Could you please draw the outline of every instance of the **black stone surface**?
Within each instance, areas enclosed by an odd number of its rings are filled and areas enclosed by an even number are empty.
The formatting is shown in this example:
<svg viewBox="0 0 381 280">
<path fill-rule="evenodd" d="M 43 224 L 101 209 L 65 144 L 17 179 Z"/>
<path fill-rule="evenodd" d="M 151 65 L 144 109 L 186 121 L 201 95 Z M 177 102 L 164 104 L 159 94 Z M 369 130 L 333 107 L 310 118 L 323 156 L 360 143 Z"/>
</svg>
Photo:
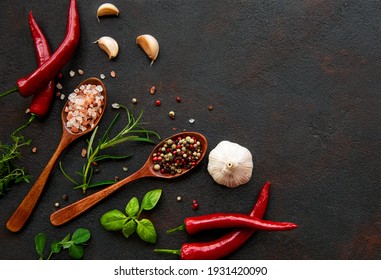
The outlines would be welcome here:
<svg viewBox="0 0 381 280">
<path fill-rule="evenodd" d="M 132 108 L 131 99 L 136 98 L 135 113 L 143 109 L 146 127 L 156 131 L 164 138 L 184 129 L 203 133 L 209 140 L 208 152 L 224 139 L 246 146 L 252 153 L 254 161 L 253 176 L 248 184 L 232 189 L 217 185 L 207 171 L 207 158 L 193 172 L 175 180 L 143 179 L 130 184 L 76 219 L 60 227 L 53 227 L 48 219 L 58 201 L 62 207 L 84 197 L 63 175 L 57 165 L 52 171 L 45 190 L 31 218 L 20 233 L 10 233 L 4 225 L 30 188 L 29 184 L 14 185 L 0 200 L 0 259 L 38 259 L 34 246 L 34 236 L 40 232 L 46 233 L 49 242 L 62 238 L 79 227 L 90 229 L 92 237 L 85 251 L 85 259 L 178 259 L 172 255 L 154 254 L 153 248 L 180 248 L 184 242 L 212 240 L 221 236 L 226 230 L 206 232 L 192 237 L 183 232 L 167 234 L 166 230 L 178 226 L 187 216 L 219 212 L 233 212 L 248 213 L 255 202 L 260 189 L 268 179 L 272 184 L 266 219 L 295 222 L 301 227 L 291 232 L 256 232 L 245 245 L 226 259 L 381 259 L 381 192 L 380 188 L 381 126 L 381 5 L 379 1 L 308 0 L 302 1 L 166 1 L 116 1 L 121 16 L 96 20 L 96 11 L 102 1 L 79 0 L 78 4 L 81 21 L 81 40 L 76 54 L 62 71 L 62 93 L 67 94 L 85 78 L 105 74 L 108 93 L 108 105 L 99 129 L 103 132 L 116 113 L 110 105 L 117 102 Z M 16 80 L 30 73 L 36 66 L 35 54 L 26 16 L 31 9 L 54 51 L 65 36 L 68 1 L 36 1 L 2 0 L 1 5 L 0 38 L 0 92 L 15 87 Z M 158 234 L 157 245 L 144 243 L 136 234 L 127 239 L 119 232 L 106 232 L 98 222 L 102 214 L 113 209 L 123 210 L 130 199 L 135 196 L 141 200 L 146 191 L 162 187 L 163 195 L 156 209 L 142 214 L 154 223 Z M 30 147 L 23 150 L 21 165 L 36 179 L 57 147 L 62 132 L 60 114 L 64 101 L 56 97 L 47 119 L 34 121 L 22 134 L 33 141 Z M 100 180 L 128 176 L 141 167 L 153 147 L 146 144 L 126 143 L 112 150 L 116 154 L 133 154 L 128 160 L 103 163 L 93 179 Z M 0 100 L 0 142 L 9 144 L 11 132 L 29 119 L 25 112 L 31 100 L 15 93 Z M 64 151 L 59 159 L 69 174 L 73 174 L 82 168 L 81 149 L 86 146 L 86 138 L 81 138 Z M 156 36 L 160 44 L 160 55 L 151 68 L 149 60 L 135 42 L 137 36 L 146 33 Z M 93 42 L 102 36 L 113 36 L 121 46 L 117 59 L 111 61 Z M 69 70 L 84 70 L 84 76 L 69 77 Z M 54 255 L 54 259 L 69 259 L 68 253 Z M 201 205 L 197 211 L 191 208 L 193 198 Z M 175 110 L 176 118 L 172 121 L 167 114 Z M 157 90 L 153 96 L 149 91 L 153 84 Z M 109 77 L 112 70 L 118 74 L 116 78 Z M 157 99 L 161 99 L 161 107 L 154 105 Z M 67 202 L 61 198 L 65 193 L 68 197 Z M 37 153 L 32 153 L 32 147 L 37 147 Z M 177 196 L 183 197 L 181 202 L 176 201 Z M 178 95 L 183 101 L 175 102 Z"/>
</svg>

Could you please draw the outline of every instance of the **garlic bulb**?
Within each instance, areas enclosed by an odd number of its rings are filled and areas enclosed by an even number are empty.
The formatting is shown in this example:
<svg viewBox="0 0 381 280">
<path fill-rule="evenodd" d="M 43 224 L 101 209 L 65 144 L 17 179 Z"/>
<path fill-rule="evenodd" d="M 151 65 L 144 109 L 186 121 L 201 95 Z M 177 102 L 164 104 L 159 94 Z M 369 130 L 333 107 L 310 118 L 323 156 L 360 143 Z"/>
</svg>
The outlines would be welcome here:
<svg viewBox="0 0 381 280">
<path fill-rule="evenodd" d="M 207 169 L 209 173 L 218 184 L 224 185 L 230 188 L 234 188 L 246 183 L 250 180 L 252 175 L 253 165 L 252 155 L 250 151 L 246 148 L 236 143 L 231 142 L 226 140 L 220 142 L 209 154 L 209 159 Z"/>
</svg>

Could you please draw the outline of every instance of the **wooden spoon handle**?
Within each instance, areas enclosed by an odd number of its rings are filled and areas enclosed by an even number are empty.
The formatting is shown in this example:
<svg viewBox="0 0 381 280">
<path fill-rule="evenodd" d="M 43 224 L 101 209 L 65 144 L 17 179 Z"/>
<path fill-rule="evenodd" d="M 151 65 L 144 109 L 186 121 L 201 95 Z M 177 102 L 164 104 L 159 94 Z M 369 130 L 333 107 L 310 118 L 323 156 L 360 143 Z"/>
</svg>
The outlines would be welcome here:
<svg viewBox="0 0 381 280">
<path fill-rule="evenodd" d="M 50 219 L 51 223 L 56 226 L 62 225 L 76 217 L 90 208 L 105 198 L 110 195 L 123 186 L 128 183 L 143 177 L 148 176 L 139 171 L 122 180 L 117 182 L 116 183 L 86 197 L 55 212 L 51 214 Z"/>
<path fill-rule="evenodd" d="M 60 154 L 67 146 L 71 142 L 66 138 L 62 138 L 56 150 L 46 166 L 32 187 L 16 210 L 13 214 L 8 221 L 6 225 L 7 229 L 13 232 L 17 232 L 22 229 L 22 228 L 30 216 L 38 201 L 45 186 L 47 180 Z"/>
</svg>

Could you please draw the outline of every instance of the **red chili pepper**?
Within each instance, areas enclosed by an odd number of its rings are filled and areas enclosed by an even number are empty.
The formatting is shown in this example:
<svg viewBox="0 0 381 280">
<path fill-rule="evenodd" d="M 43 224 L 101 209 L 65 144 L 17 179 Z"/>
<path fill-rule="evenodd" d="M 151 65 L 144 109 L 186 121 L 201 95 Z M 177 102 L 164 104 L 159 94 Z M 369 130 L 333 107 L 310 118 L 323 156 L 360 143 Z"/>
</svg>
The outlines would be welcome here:
<svg viewBox="0 0 381 280">
<path fill-rule="evenodd" d="M 48 60 L 36 69 L 29 75 L 27 77 L 21 78 L 17 81 L 17 87 L 0 95 L 0 98 L 17 90 L 22 96 L 27 97 L 37 93 L 45 88 L 49 82 L 53 79 L 68 62 L 73 55 L 78 45 L 80 36 L 80 32 L 79 15 L 76 3 L 76 0 L 71 0 L 68 15 L 66 34 L 64 39 L 60 46 Z"/>
<path fill-rule="evenodd" d="M 34 43 L 38 65 L 39 66 L 43 65 L 51 56 L 51 51 L 47 40 L 42 31 L 36 22 L 31 11 L 30 11 L 28 19 L 31 32 Z M 55 86 L 55 80 L 53 77 L 49 82 L 45 88 L 36 94 L 34 95 L 29 108 L 30 112 L 33 116 L 42 117 L 46 116 L 49 110 L 51 102 L 53 98 Z"/>
<path fill-rule="evenodd" d="M 45 88 L 33 96 L 29 109 L 31 116 L 25 124 L 14 131 L 13 135 L 26 127 L 37 117 L 43 118 L 48 113 L 53 96 L 55 87 L 55 81 L 56 80 L 52 79 Z M 47 40 L 45 36 L 40 28 L 36 22 L 31 11 L 30 10 L 28 17 L 28 21 L 34 44 L 38 65 L 39 67 L 49 59 L 51 55 L 51 51 Z"/>
<path fill-rule="evenodd" d="M 179 254 L 181 259 L 188 260 L 213 260 L 220 259 L 229 255 L 242 246 L 252 235 L 256 230 L 245 228 L 234 230 L 232 232 L 228 233 L 220 238 L 207 242 L 196 242 L 183 244 Z M 256 203 L 249 215 L 252 217 L 263 218 L 268 205 L 270 182 L 266 182 L 264 186 L 263 186 Z"/>
<path fill-rule="evenodd" d="M 190 217 L 185 219 L 183 224 L 176 228 L 169 230 L 168 233 L 180 230 L 186 230 L 187 233 L 191 235 L 199 232 L 205 230 L 221 228 L 228 228 L 239 227 L 250 228 L 259 230 L 272 231 L 284 231 L 291 230 L 297 228 L 296 224 L 288 222 L 282 222 L 263 220 L 258 218 L 243 214 L 237 213 L 216 213 L 214 214 L 210 214 L 199 216 Z"/>
<path fill-rule="evenodd" d="M 251 236 L 256 230 L 249 228 L 242 228 L 231 232 L 220 238 L 209 242 L 204 242 L 184 243 L 180 250 L 160 249 L 155 249 L 154 252 L 165 253 L 169 253 L 179 255 L 182 260 L 208 260 L 220 259 L 230 254 L 242 246 Z M 261 191 L 257 201 L 249 215 L 252 217 L 262 218 L 266 210 L 268 202 L 270 182 L 266 182 Z"/>
<path fill-rule="evenodd" d="M 162 249 L 155 249 L 154 252 L 165 253 L 169 253 L 179 255 L 182 260 L 213 260 L 220 259 L 230 254 L 242 246 L 251 236 L 256 231 L 252 229 L 244 228 L 235 230 L 215 240 L 207 242 L 202 242 L 184 243 L 180 250 Z M 269 195 L 270 182 L 266 182 L 262 188 L 256 203 L 255 204 L 249 215 L 253 217 L 263 218 L 267 207 Z"/>
</svg>

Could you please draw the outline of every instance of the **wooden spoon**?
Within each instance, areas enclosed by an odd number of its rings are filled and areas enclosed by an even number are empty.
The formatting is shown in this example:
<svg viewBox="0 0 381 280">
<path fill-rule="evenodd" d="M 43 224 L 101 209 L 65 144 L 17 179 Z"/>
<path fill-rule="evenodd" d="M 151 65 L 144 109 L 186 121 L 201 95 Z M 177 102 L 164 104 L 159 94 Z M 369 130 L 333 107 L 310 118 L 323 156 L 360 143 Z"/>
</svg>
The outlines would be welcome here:
<svg viewBox="0 0 381 280">
<path fill-rule="evenodd" d="M 139 170 L 122 180 L 80 200 L 55 212 L 50 216 L 50 220 L 53 225 L 58 226 L 64 224 L 90 208 L 125 185 L 138 179 L 146 177 L 155 177 L 168 179 L 172 179 L 183 175 L 191 170 L 201 162 L 206 153 L 208 145 L 207 139 L 202 134 L 194 132 L 184 132 L 182 133 L 176 134 L 164 140 L 155 147 L 145 163 Z M 188 169 L 183 169 L 182 173 L 177 173 L 173 175 L 169 173 L 163 173 L 154 170 L 153 154 L 156 153 L 158 148 L 163 146 L 164 143 L 169 139 L 176 139 L 178 136 L 183 138 L 187 136 L 194 137 L 199 141 L 200 141 L 202 153 L 201 155 L 192 168 Z"/>
<path fill-rule="evenodd" d="M 60 142 L 56 150 L 46 166 L 32 187 L 19 206 L 13 214 L 5 226 L 12 232 L 18 232 L 24 225 L 30 216 L 45 186 L 47 180 L 61 152 L 72 142 L 78 138 L 90 132 L 96 127 L 102 116 L 106 105 L 106 90 L 102 81 L 96 78 L 89 78 L 78 85 L 77 89 L 82 85 L 92 84 L 93 85 L 100 85 L 103 89 L 102 94 L 104 98 L 103 110 L 95 121 L 94 126 L 82 132 L 74 133 L 66 126 L 66 118 L 67 114 L 65 111 L 66 104 L 64 107 L 61 114 L 63 131 Z"/>
</svg>

